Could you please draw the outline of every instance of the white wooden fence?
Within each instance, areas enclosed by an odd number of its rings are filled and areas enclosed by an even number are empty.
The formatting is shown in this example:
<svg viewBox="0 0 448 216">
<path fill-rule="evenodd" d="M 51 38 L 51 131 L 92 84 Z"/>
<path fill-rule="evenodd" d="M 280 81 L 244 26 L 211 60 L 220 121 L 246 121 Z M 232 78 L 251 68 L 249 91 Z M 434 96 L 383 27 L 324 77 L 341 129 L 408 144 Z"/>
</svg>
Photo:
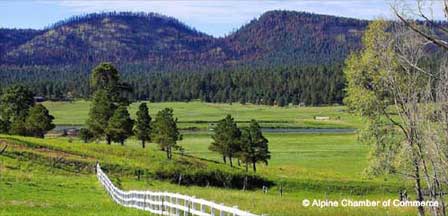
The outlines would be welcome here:
<svg viewBox="0 0 448 216">
<path fill-rule="evenodd" d="M 257 215 L 244 211 L 240 210 L 236 207 L 229 207 L 202 199 L 175 193 L 163 192 L 141 191 L 123 191 L 116 187 L 102 170 L 98 163 L 96 167 L 97 172 L 97 176 L 99 180 L 114 201 L 122 206 L 135 208 L 151 212 L 151 213 L 160 215 L 179 216 L 188 216 L 192 215 L 201 216 L 257 216 Z"/>
</svg>

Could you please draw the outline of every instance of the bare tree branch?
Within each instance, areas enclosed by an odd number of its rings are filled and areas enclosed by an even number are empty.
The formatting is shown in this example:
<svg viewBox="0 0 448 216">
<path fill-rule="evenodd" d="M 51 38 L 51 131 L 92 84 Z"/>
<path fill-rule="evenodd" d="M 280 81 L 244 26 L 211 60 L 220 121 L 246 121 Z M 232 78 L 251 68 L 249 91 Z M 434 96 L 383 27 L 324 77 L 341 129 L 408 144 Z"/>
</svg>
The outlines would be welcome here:
<svg viewBox="0 0 448 216">
<path fill-rule="evenodd" d="M 423 11 L 422 1 L 418 1 L 418 10 L 419 16 L 423 18 L 427 23 L 431 25 L 431 26 L 441 30 L 442 31 L 446 33 L 448 33 L 448 29 L 444 28 L 441 26 L 434 23 L 433 19 L 430 19 Z M 446 7 L 446 0 L 445 2 L 445 9 Z"/>
<path fill-rule="evenodd" d="M 444 49 L 448 50 L 448 43 L 445 41 L 430 35 L 426 33 L 421 30 L 415 25 L 410 22 L 401 15 L 400 14 L 396 9 L 397 8 L 392 7 L 392 9 L 395 14 L 404 24 L 423 37 L 428 40 L 432 42 L 438 46 Z"/>
</svg>

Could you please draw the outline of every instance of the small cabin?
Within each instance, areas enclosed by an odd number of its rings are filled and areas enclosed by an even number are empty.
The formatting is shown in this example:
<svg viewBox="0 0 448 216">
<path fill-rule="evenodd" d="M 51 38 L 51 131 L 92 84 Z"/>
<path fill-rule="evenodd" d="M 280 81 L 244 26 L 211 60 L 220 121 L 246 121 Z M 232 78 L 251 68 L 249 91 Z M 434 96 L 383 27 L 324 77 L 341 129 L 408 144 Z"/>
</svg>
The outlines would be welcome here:
<svg viewBox="0 0 448 216">
<path fill-rule="evenodd" d="M 328 116 L 314 116 L 314 119 L 317 120 L 330 120 L 330 117 Z"/>
<path fill-rule="evenodd" d="M 66 129 L 66 136 L 73 137 L 75 137 L 79 135 L 79 129 L 75 128 L 69 128 L 71 129 Z"/>
<path fill-rule="evenodd" d="M 33 96 L 34 102 L 36 102 L 37 103 L 46 101 L 45 97 L 39 96 L 35 96 L 34 98 Z"/>
</svg>

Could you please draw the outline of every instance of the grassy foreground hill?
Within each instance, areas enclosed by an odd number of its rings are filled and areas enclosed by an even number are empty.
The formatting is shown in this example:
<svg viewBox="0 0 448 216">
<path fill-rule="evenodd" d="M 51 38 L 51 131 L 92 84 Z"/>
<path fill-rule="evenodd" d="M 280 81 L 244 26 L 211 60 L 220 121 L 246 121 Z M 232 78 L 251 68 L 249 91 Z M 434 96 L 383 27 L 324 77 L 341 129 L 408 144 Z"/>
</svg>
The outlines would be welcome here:
<svg viewBox="0 0 448 216">
<path fill-rule="evenodd" d="M 353 135 L 342 135 L 338 142 L 335 136 L 317 138 L 307 137 L 316 140 L 334 140 L 335 149 L 330 151 L 317 143 L 309 145 L 301 151 L 296 151 L 296 155 L 282 156 L 280 149 L 287 150 L 284 146 L 279 146 L 277 141 L 272 141 L 273 161 L 272 167 L 260 167 L 260 174 L 274 181 L 285 185 L 284 195 L 280 197 L 278 185 L 270 188 L 268 194 L 263 194 L 260 189 L 247 191 L 218 187 L 183 186 L 159 179 L 149 174 L 160 164 L 167 164 L 163 152 L 159 152 L 153 144 L 146 150 L 140 149 L 134 141 L 130 141 L 127 146 L 96 144 L 85 144 L 65 139 L 39 139 L 1 135 L 0 140 L 9 144 L 7 152 L 0 156 L 1 167 L 0 189 L 3 193 L 0 215 L 58 215 L 62 214 L 75 215 L 108 215 L 112 214 L 127 215 L 142 214 L 139 212 L 115 206 L 99 185 L 90 166 L 84 166 L 99 160 L 116 185 L 125 189 L 159 190 L 184 193 L 207 199 L 259 213 L 274 215 L 351 215 L 374 215 L 390 213 L 394 215 L 409 215 L 414 209 L 392 208 L 329 208 L 303 207 L 300 202 L 304 199 L 337 199 L 350 198 L 356 200 L 369 199 L 378 200 L 394 198 L 399 188 L 393 181 L 387 182 L 381 179 L 368 180 L 362 177 L 359 172 L 363 168 L 355 166 L 365 164 L 366 157 L 358 156 L 363 163 L 355 162 L 356 154 L 366 155 L 358 151 L 345 155 L 346 159 L 342 160 L 337 155 L 347 151 L 343 143 L 354 139 Z M 147 173 L 139 181 L 131 170 L 137 168 L 148 169 Z M 194 161 L 225 169 L 229 168 L 218 164 L 188 157 L 186 161 Z M 192 147 L 185 145 L 193 155 L 204 155 Z M 310 135 L 303 135 L 295 138 L 305 146 L 308 141 L 300 141 Z M 314 148 L 316 152 L 307 157 L 308 152 Z M 175 160 L 182 160 L 181 155 L 175 155 Z M 309 170 L 301 170 L 306 166 Z M 192 141 L 189 137 L 186 142 Z M 329 165 L 334 160 L 333 166 Z"/>
</svg>

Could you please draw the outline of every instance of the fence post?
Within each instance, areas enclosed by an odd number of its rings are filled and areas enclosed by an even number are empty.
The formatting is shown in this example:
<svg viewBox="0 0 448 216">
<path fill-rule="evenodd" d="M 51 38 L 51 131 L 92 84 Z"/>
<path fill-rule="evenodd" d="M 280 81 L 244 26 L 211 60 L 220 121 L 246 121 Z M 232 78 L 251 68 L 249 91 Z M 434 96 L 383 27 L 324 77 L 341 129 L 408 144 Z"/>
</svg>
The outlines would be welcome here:
<svg viewBox="0 0 448 216">
<path fill-rule="evenodd" d="M 192 210 L 196 210 L 195 207 L 195 202 L 191 201 L 190 203 L 191 207 Z M 192 199 L 195 199 L 195 196 L 193 196 Z"/>
<path fill-rule="evenodd" d="M 188 211 L 184 211 L 184 216 L 188 216 L 190 212 L 190 210 L 189 203 L 187 202 L 189 202 L 188 199 L 184 199 L 184 205 L 187 210 Z"/>
<path fill-rule="evenodd" d="M 234 209 L 238 209 L 238 206 L 233 206 Z M 232 212 L 232 215 L 235 216 L 236 216 L 236 213 Z"/>
<path fill-rule="evenodd" d="M 176 216 L 180 216 L 180 211 L 178 207 L 180 203 L 179 202 L 179 198 L 177 197 L 175 198 L 176 202 L 175 200 L 177 206 L 176 207 L 175 212 L 176 210 Z"/>
<path fill-rule="evenodd" d="M 205 212 L 205 207 L 201 202 L 200 207 L 201 212 Z"/>
<path fill-rule="evenodd" d="M 163 195 L 160 196 L 161 200 L 161 210 L 162 216 L 165 210 L 164 209 L 164 199 Z"/>
<path fill-rule="evenodd" d="M 147 211 L 146 210 L 146 203 L 147 195 L 148 194 L 144 193 L 144 196 L 143 201 L 144 199 L 143 204 L 143 210 Z"/>
<path fill-rule="evenodd" d="M 226 213 L 222 210 L 218 210 L 220 211 L 220 216 L 224 216 L 225 214 Z M 219 204 L 222 205 L 223 205 L 223 203 Z"/>
<path fill-rule="evenodd" d="M 175 197 L 174 197 L 170 195 L 169 197 L 170 203 L 169 211 L 170 215 L 173 213 L 175 213 L 175 208 L 171 206 L 174 204 L 175 204 Z"/>
<path fill-rule="evenodd" d="M 154 201 L 154 197 L 152 193 L 149 198 L 150 198 L 151 203 L 150 204 L 150 208 L 154 210 L 156 210 L 156 209 L 153 202 Z"/>
</svg>

